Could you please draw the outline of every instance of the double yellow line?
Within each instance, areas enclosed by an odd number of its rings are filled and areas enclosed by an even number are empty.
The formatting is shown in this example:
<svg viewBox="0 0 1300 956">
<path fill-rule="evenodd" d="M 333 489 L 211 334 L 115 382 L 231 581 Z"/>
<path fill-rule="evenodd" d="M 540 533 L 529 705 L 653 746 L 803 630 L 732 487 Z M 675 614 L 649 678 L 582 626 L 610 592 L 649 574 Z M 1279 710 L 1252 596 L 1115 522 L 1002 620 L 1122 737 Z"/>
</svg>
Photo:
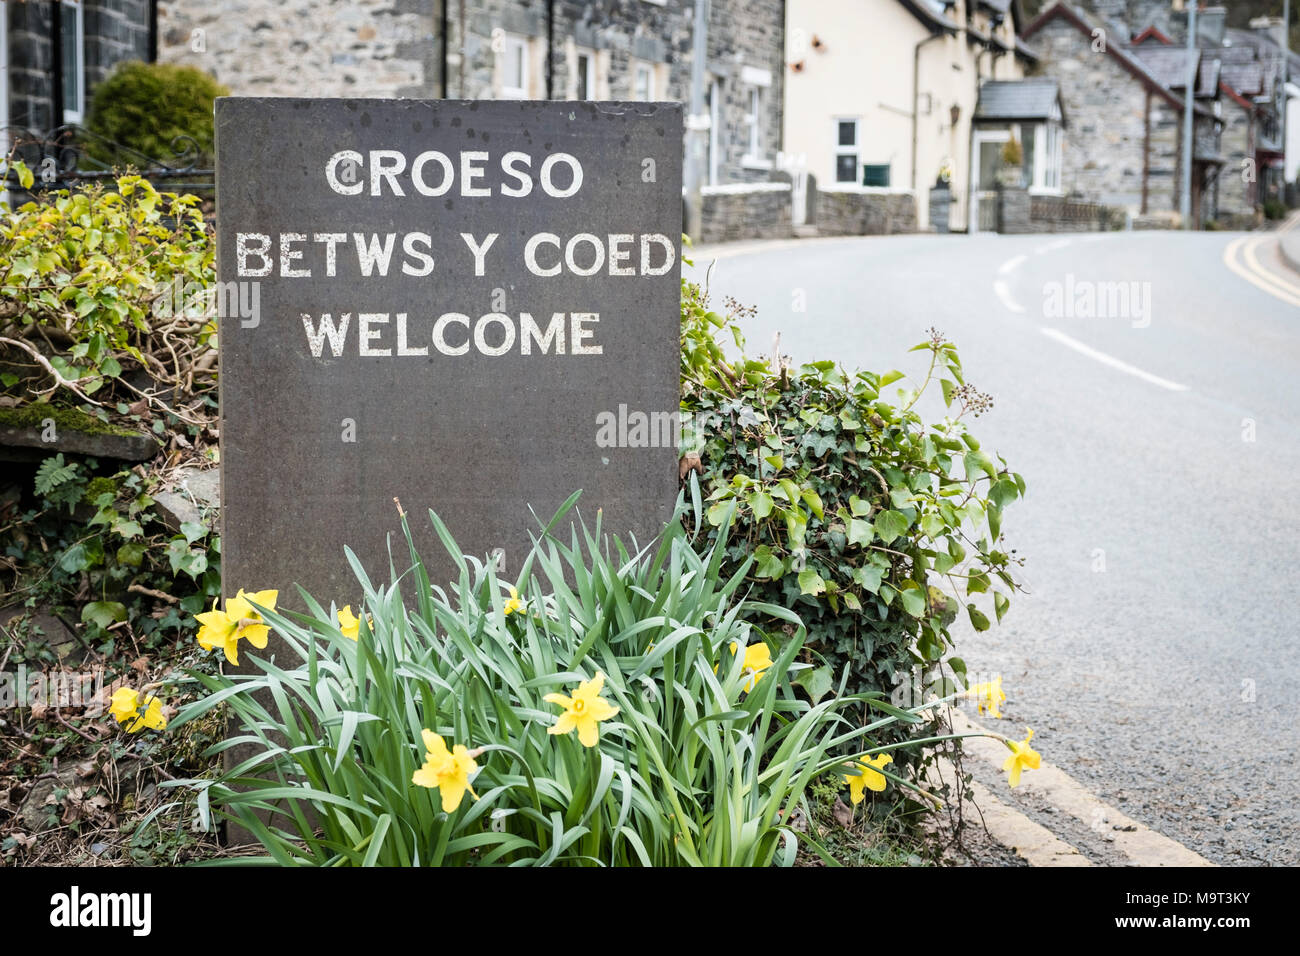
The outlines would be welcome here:
<svg viewBox="0 0 1300 956">
<path fill-rule="evenodd" d="M 1300 222 L 1300 215 L 1291 219 L 1288 224 L 1276 233 L 1265 233 L 1258 236 L 1241 236 L 1224 247 L 1223 258 L 1225 265 L 1236 274 L 1258 288 L 1291 305 L 1300 307 L 1300 277 L 1285 276 L 1267 268 L 1260 262 L 1258 252 L 1261 245 L 1268 242 L 1280 241 L 1281 235 L 1297 227 Z"/>
</svg>

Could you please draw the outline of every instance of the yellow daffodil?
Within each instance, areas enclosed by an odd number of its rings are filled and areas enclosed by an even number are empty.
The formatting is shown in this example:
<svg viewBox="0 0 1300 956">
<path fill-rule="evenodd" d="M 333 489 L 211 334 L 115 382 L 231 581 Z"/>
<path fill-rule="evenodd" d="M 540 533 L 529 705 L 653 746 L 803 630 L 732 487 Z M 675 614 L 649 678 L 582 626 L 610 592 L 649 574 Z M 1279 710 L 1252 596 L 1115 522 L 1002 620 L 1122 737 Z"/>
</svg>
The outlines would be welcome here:
<svg viewBox="0 0 1300 956">
<path fill-rule="evenodd" d="M 346 605 L 337 611 L 338 625 L 343 635 L 353 640 L 358 640 L 360 620 L 353 614 L 350 605 Z"/>
<path fill-rule="evenodd" d="M 990 716 L 994 718 L 1000 718 L 999 704 L 1005 702 L 1006 697 L 1002 689 L 1002 679 L 1000 675 L 990 682 L 978 683 L 968 690 L 967 696 L 975 698 L 977 702 L 978 711 L 981 715 L 987 710 Z"/>
<path fill-rule="evenodd" d="M 521 600 L 515 587 L 507 585 L 511 597 L 504 603 L 504 615 L 508 616 L 513 613 L 518 613 L 523 611 L 525 606 L 525 601 Z"/>
<path fill-rule="evenodd" d="M 1041 762 L 1041 755 L 1029 745 L 1034 733 L 1032 729 L 1026 727 L 1027 735 L 1023 741 L 1017 742 L 1009 740 L 1004 741 L 1012 753 L 1004 762 L 1003 769 L 1009 773 L 1008 781 L 1011 788 L 1018 786 L 1023 769 L 1038 769 Z"/>
<path fill-rule="evenodd" d="M 773 663 L 769 647 L 762 640 L 744 647 L 742 678 L 748 675 L 748 679 L 743 686 L 743 690 L 748 693 L 753 691 L 766 670 L 771 667 Z M 739 653 L 740 647 L 739 642 L 732 642 L 731 647 L 733 654 Z"/>
<path fill-rule="evenodd" d="M 887 778 L 878 770 L 893 761 L 892 755 L 883 753 L 862 761 L 855 762 L 854 768 L 859 772 L 844 775 L 844 782 L 850 787 L 851 801 L 854 805 L 861 803 L 865 796 L 864 791 L 868 789 L 874 792 L 883 792 L 887 783 Z"/>
<path fill-rule="evenodd" d="M 140 695 L 136 690 L 122 686 L 111 697 L 109 710 L 112 717 L 122 724 L 133 722 L 126 728 L 129 733 L 134 733 L 146 727 L 156 730 L 164 730 L 168 723 L 162 712 L 161 702 L 155 697 L 147 697 L 142 714 Z"/>
<path fill-rule="evenodd" d="M 464 745 L 458 744 L 449 752 L 442 737 L 424 728 L 422 737 L 426 752 L 424 763 L 413 775 L 412 782 L 417 785 L 439 790 L 443 811 L 450 814 L 458 808 L 467 789 L 477 800 L 469 780 L 478 768 L 473 754 Z"/>
<path fill-rule="evenodd" d="M 586 747 L 594 747 L 598 742 L 598 723 L 614 717 L 620 710 L 600 696 L 605 678 L 602 672 L 598 672 L 593 680 L 582 682 L 570 697 L 557 693 L 548 694 L 543 698 L 546 702 L 558 705 L 564 708 L 555 725 L 548 728 L 548 733 L 554 735 L 571 733 L 576 727 L 581 744 Z"/>
<path fill-rule="evenodd" d="M 204 649 L 222 648 L 230 664 L 238 665 L 237 647 L 239 639 L 247 639 L 255 648 L 262 649 L 266 647 L 269 628 L 250 602 L 254 602 L 270 610 L 274 610 L 278 594 L 278 590 L 263 590 L 249 595 L 241 588 L 235 597 L 228 600 L 224 611 L 219 611 L 215 600 L 211 611 L 196 615 L 196 619 L 201 625 L 197 640 Z"/>
</svg>

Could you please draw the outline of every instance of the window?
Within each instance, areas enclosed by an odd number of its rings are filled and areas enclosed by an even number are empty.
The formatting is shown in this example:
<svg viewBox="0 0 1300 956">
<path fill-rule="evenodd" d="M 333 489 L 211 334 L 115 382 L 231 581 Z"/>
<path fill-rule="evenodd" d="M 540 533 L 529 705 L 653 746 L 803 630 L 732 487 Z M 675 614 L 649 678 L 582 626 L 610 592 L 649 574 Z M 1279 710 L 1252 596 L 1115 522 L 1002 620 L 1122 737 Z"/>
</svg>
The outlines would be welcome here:
<svg viewBox="0 0 1300 956">
<path fill-rule="evenodd" d="M 764 155 L 763 130 L 763 112 L 764 92 L 761 87 L 750 87 L 748 101 L 748 108 L 744 121 L 748 129 L 748 143 L 745 155 L 752 159 L 758 159 Z"/>
<path fill-rule="evenodd" d="M 873 187 L 890 187 L 890 164 L 864 164 L 863 169 L 862 185 Z"/>
<path fill-rule="evenodd" d="M 1022 124 L 1020 128 L 1020 137 L 1023 158 L 1022 162 L 1024 183 L 1030 186 L 1038 185 L 1037 171 L 1041 170 L 1042 164 L 1037 157 L 1036 142 L 1039 124 Z"/>
<path fill-rule="evenodd" d="M 633 100 L 647 102 L 653 101 L 655 97 L 654 68 L 648 63 L 635 63 L 633 77 Z"/>
<path fill-rule="evenodd" d="M 1032 190 L 1051 192 L 1060 192 L 1061 183 L 1062 151 L 1063 137 L 1061 127 L 1054 121 L 1020 125 L 1020 131 L 1024 160 L 1024 182 Z"/>
<path fill-rule="evenodd" d="M 84 115 L 85 78 L 84 71 L 84 36 L 81 4 L 64 1 L 61 5 L 62 88 L 61 95 L 62 123 L 81 123 Z"/>
<path fill-rule="evenodd" d="M 710 185 L 718 184 L 719 144 L 718 138 L 721 118 L 720 113 L 720 106 L 722 99 L 722 82 L 719 78 L 710 76 L 706 88 L 706 105 L 710 121 L 708 144 L 708 181 Z"/>
<path fill-rule="evenodd" d="M 579 52 L 576 58 L 576 85 L 575 98 L 579 100 L 595 99 L 595 54 Z"/>
<path fill-rule="evenodd" d="M 529 53 L 527 40 L 521 37 L 507 35 L 504 39 L 504 45 L 498 56 L 501 67 L 501 97 L 509 99 L 526 99 L 529 95 Z"/>
<path fill-rule="evenodd" d="M 836 172 L 835 181 L 839 183 L 856 183 L 858 179 L 858 119 L 842 119 L 836 121 Z"/>
</svg>

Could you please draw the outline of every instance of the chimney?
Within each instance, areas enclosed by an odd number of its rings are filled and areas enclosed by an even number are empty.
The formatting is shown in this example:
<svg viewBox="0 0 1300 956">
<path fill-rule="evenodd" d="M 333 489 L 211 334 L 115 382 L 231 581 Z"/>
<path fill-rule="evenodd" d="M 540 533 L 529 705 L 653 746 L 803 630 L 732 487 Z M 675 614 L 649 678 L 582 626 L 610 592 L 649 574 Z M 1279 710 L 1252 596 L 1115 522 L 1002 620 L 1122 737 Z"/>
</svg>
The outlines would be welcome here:
<svg viewBox="0 0 1300 956">
<path fill-rule="evenodd" d="M 1216 45 L 1222 45 L 1225 33 L 1227 11 L 1226 7 L 1220 6 L 1203 8 L 1198 11 L 1197 22 L 1197 32 L 1198 38 L 1207 39 Z M 1278 19 L 1279 29 L 1282 22 Z"/>
<path fill-rule="evenodd" d="M 1265 34 L 1275 42 L 1279 48 L 1285 48 L 1285 38 L 1283 30 L 1283 18 L 1266 16 L 1253 18 L 1248 22 L 1251 29 Z"/>
</svg>

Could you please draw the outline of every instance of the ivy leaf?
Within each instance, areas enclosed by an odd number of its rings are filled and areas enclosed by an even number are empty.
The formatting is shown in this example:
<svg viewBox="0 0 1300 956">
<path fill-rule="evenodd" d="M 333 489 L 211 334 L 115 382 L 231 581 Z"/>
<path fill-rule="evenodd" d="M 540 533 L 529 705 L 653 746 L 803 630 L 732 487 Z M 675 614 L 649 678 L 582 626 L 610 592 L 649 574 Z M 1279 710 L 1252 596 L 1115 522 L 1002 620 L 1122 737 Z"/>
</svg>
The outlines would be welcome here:
<svg viewBox="0 0 1300 956">
<path fill-rule="evenodd" d="M 881 586 L 884 570 L 878 567 L 866 566 L 857 568 L 853 571 L 853 579 L 866 590 L 874 594 L 878 592 Z"/>
<path fill-rule="evenodd" d="M 904 610 L 913 617 L 920 618 L 924 616 L 927 603 L 925 593 L 917 586 L 900 591 L 900 597 Z"/>
<path fill-rule="evenodd" d="M 799 672 L 793 683 L 803 688 L 813 703 L 817 703 L 833 690 L 833 676 L 830 666 L 823 665 L 819 667 L 806 669 Z"/>
<path fill-rule="evenodd" d="M 755 518 L 760 520 L 765 518 L 770 515 L 773 509 L 774 503 L 771 495 L 763 491 L 754 491 L 749 496 L 748 501 Z"/>
<path fill-rule="evenodd" d="M 798 574 L 798 582 L 801 594 L 819 595 L 825 592 L 826 584 L 822 577 L 815 571 L 811 569 L 805 569 Z"/>
<path fill-rule="evenodd" d="M 945 379 L 941 379 L 941 385 L 945 406 L 950 407 L 952 402 L 952 395 L 956 388 L 955 382 Z"/>
<path fill-rule="evenodd" d="M 822 501 L 819 495 L 814 491 L 810 489 L 803 489 L 801 493 L 802 499 L 808 506 L 813 514 L 819 519 L 824 519 L 824 513 Z"/>
<path fill-rule="evenodd" d="M 988 497 L 997 507 L 1002 508 L 1016 499 L 1019 495 L 1019 488 L 1016 482 L 1010 478 L 1004 477 L 997 480 L 989 490 Z"/>
<path fill-rule="evenodd" d="M 856 495 L 851 495 L 849 499 L 849 506 L 850 510 L 854 516 L 863 517 L 867 516 L 871 513 L 872 505 L 868 502 L 862 500 Z"/>
<path fill-rule="evenodd" d="M 888 545 L 905 532 L 908 525 L 908 519 L 896 510 L 887 510 L 878 515 L 874 523 L 876 532 L 882 540 L 884 544 Z"/>
<path fill-rule="evenodd" d="M 860 518 L 851 518 L 849 522 L 848 535 L 848 544 L 853 545 L 870 545 L 874 535 L 873 527 L 870 522 Z"/>
<path fill-rule="evenodd" d="M 126 619 L 126 609 L 124 605 L 117 602 L 97 601 L 88 603 L 83 607 L 81 618 L 82 622 L 92 622 L 105 629 L 113 624 Z"/>
<path fill-rule="evenodd" d="M 139 567 L 147 550 L 147 546 L 141 542 L 128 542 L 120 547 L 117 552 L 116 559 L 118 564 L 133 567 Z"/>
<path fill-rule="evenodd" d="M 989 629 L 990 623 L 988 619 L 983 613 L 979 611 L 973 603 L 967 605 L 968 613 L 971 623 L 977 631 L 982 632 Z"/>
<path fill-rule="evenodd" d="M 1001 622 L 1004 615 L 1009 606 L 1009 601 L 1007 597 L 999 592 L 994 592 L 994 604 L 996 616 L 999 623 Z"/>
<path fill-rule="evenodd" d="M 119 517 L 111 522 L 113 530 L 122 537 L 129 539 L 142 536 L 143 530 L 140 524 L 134 520 Z"/>
<path fill-rule="evenodd" d="M 208 528 L 202 522 L 185 522 L 180 525 L 180 530 L 187 544 L 192 544 L 196 541 L 204 537 L 208 532 Z"/>
<path fill-rule="evenodd" d="M 761 545 L 753 551 L 756 564 L 755 577 L 773 579 L 782 577 L 785 572 L 784 564 L 780 558 L 776 556 L 768 545 Z"/>
</svg>

